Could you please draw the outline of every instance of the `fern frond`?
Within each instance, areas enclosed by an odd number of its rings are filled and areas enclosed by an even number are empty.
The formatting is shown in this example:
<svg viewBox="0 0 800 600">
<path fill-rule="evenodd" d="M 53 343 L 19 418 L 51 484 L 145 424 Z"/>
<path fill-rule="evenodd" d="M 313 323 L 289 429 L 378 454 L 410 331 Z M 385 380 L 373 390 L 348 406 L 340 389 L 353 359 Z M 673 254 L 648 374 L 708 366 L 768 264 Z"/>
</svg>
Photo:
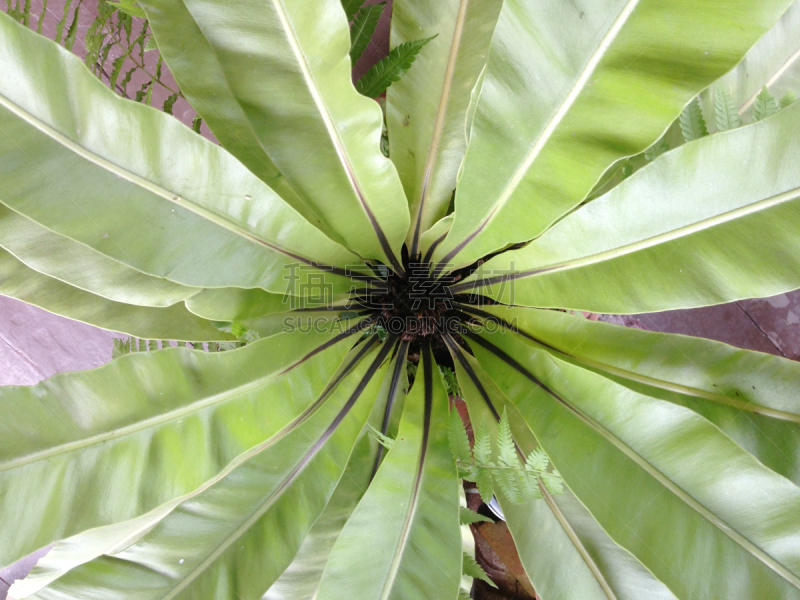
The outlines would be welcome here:
<svg viewBox="0 0 800 600">
<path fill-rule="evenodd" d="M 708 135 L 708 133 L 699 102 L 695 97 L 684 109 L 681 114 L 679 119 L 682 132 L 686 143 Z"/>
<path fill-rule="evenodd" d="M 564 493 L 563 480 L 557 472 L 548 473 L 550 472 L 541 473 L 541 478 L 542 482 L 548 491 L 552 494 L 558 495 Z"/>
<path fill-rule="evenodd" d="M 390 450 L 394 444 L 395 440 L 385 435 L 376 429 L 367 422 L 367 427 L 370 433 L 382 446 L 388 450 Z"/>
<path fill-rule="evenodd" d="M 724 131 L 740 127 L 742 123 L 733 100 L 729 93 L 719 86 L 715 86 L 714 91 L 714 97 L 715 113 L 717 126 L 720 131 Z"/>
<path fill-rule="evenodd" d="M 363 5 L 365 0 L 342 0 L 342 4 L 346 14 L 348 22 L 351 22 L 356 14 Z"/>
<path fill-rule="evenodd" d="M 501 466 L 509 467 L 518 470 L 521 468 L 520 462 L 518 457 L 512 436 L 507 412 L 504 408 L 498 428 L 497 442 L 498 446 L 498 461 Z"/>
<path fill-rule="evenodd" d="M 527 458 L 525 467 L 527 471 L 542 472 L 547 470 L 549 463 L 549 459 L 545 452 L 540 448 L 536 448 L 531 452 Z"/>
<path fill-rule="evenodd" d="M 461 506 L 459 508 L 459 520 L 461 525 L 469 525 L 480 522 L 485 522 L 492 523 L 492 520 L 480 514 L 465 507 Z"/>
<path fill-rule="evenodd" d="M 429 38 L 406 42 L 392 49 L 387 56 L 374 65 L 368 72 L 357 81 L 356 88 L 361 94 L 374 99 L 381 94 L 394 82 L 398 81 L 406 71 L 410 68 L 417 56 L 424 46 L 436 37 L 435 35 Z"/>
<path fill-rule="evenodd" d="M 539 485 L 541 480 L 540 479 L 540 475 L 525 471 L 522 477 L 522 496 L 524 501 L 528 501 L 542 498 L 542 493 Z"/>
<path fill-rule="evenodd" d="M 473 455 L 476 462 L 482 465 L 487 465 L 491 463 L 492 454 L 491 439 L 488 428 L 485 422 L 482 422 L 475 435 L 475 439 L 473 449 Z"/>
<path fill-rule="evenodd" d="M 481 566 L 468 554 L 464 553 L 462 561 L 462 573 L 475 579 L 479 579 L 485 582 L 491 586 L 497 588 L 496 584 L 491 580 Z"/>
<path fill-rule="evenodd" d="M 366 6 L 361 9 L 356 16 L 350 29 L 351 37 L 350 57 L 352 66 L 356 63 L 366 48 L 374 33 L 379 20 L 386 6 L 385 2 L 382 3 Z"/>
<path fill-rule="evenodd" d="M 520 483 L 520 471 L 511 469 L 498 469 L 493 471 L 497 486 L 508 500 L 516 504 L 523 502 L 524 500 L 521 494 Z"/>
<path fill-rule="evenodd" d="M 785 108 L 795 102 L 797 98 L 794 92 L 789 91 L 780 98 L 779 103 L 781 109 Z"/>
<path fill-rule="evenodd" d="M 770 116 L 778 112 L 780 108 L 774 97 L 771 94 L 765 85 L 756 97 L 753 110 L 753 120 L 758 121 Z"/>
<path fill-rule="evenodd" d="M 494 495 L 494 487 L 492 470 L 488 468 L 475 467 L 475 482 L 478 488 L 479 493 L 484 503 L 489 503 Z"/>
<path fill-rule="evenodd" d="M 455 460 L 459 464 L 459 468 L 468 466 L 472 464 L 473 460 L 469 445 L 469 442 L 465 426 L 457 411 L 454 407 L 451 412 L 448 424 L 448 439 L 451 451 Z"/>
</svg>

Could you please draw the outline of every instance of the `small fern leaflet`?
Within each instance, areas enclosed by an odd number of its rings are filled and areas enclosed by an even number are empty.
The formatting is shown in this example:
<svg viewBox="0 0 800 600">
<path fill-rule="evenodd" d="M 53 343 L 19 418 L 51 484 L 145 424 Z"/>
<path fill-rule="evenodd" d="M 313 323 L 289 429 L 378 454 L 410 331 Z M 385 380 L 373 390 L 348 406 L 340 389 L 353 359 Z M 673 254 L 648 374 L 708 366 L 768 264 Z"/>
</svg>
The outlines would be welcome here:
<svg viewBox="0 0 800 600">
<path fill-rule="evenodd" d="M 426 44 L 437 36 L 403 43 L 390 51 L 388 55 L 373 66 L 356 84 L 357 91 L 368 97 L 375 98 L 381 94 L 394 82 L 398 81 L 411 66 L 419 53 Z"/>
</svg>

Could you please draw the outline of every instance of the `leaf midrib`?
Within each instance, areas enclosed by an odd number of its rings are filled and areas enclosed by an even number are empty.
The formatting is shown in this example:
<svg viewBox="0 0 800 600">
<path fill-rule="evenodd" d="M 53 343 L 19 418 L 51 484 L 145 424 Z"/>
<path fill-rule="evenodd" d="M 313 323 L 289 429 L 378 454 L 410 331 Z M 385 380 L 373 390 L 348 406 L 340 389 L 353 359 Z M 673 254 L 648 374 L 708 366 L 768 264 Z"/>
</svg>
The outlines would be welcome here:
<svg viewBox="0 0 800 600">
<path fill-rule="evenodd" d="M 423 173 L 422 185 L 420 189 L 419 202 L 415 217 L 411 256 L 415 255 L 418 248 L 421 234 L 421 225 L 429 192 L 430 182 L 439 159 L 439 150 L 450 99 L 452 84 L 455 73 L 455 64 L 460 52 L 461 41 L 469 0 L 461 0 L 452 38 L 445 74 L 434 124 L 434 128 Z"/>
</svg>

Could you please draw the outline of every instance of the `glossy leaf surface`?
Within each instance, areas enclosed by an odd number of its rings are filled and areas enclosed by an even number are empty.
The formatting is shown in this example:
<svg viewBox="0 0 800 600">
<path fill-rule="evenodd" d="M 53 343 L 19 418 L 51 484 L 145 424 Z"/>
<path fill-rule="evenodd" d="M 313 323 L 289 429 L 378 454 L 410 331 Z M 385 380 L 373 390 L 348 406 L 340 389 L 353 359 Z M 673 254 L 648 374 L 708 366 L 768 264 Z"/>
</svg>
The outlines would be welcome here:
<svg viewBox="0 0 800 600">
<path fill-rule="evenodd" d="M 272 170 L 262 174 L 263 163 L 275 165 L 295 194 L 284 196 L 298 211 L 333 238 L 364 257 L 394 263 L 409 223 L 402 187 L 393 164 L 379 150 L 382 117 L 379 106 L 356 92 L 350 78 L 350 36 L 340 0 L 321 0 L 312 12 L 302 0 L 240 1 L 234 11 L 224 0 L 149 0 L 143 3 L 160 48 L 182 91 L 226 147 L 267 183 L 278 189 Z M 184 50 L 186 39 L 194 40 L 191 55 Z"/>
<path fill-rule="evenodd" d="M 436 258 L 446 263 L 468 264 L 511 243 L 532 240 L 585 197 L 608 167 L 621 157 L 639 154 L 655 142 L 694 96 L 735 65 L 790 4 L 785 0 L 755 2 L 741 1 L 723 6 L 687 0 L 605 0 L 583 5 L 506 0 L 503 6 L 493 41 L 456 197 L 456 219 L 446 242 L 441 246 Z"/>
<path fill-rule="evenodd" d="M 759 123 L 697 140 L 663 156 L 598 199 L 579 208 L 526 248 L 506 253 L 486 263 L 485 274 L 472 277 L 495 283 L 494 292 L 501 301 L 531 306 L 571 308 L 604 313 L 636 313 L 712 305 L 744 298 L 770 296 L 800 287 L 800 270 L 794 250 L 798 239 L 793 226 L 800 218 L 800 175 L 791 157 L 800 157 L 800 144 L 792 126 L 800 114 L 800 105 L 794 105 Z M 752 231 L 770 231 L 753 244 Z M 496 275 L 492 273 L 512 270 L 511 275 Z"/>
<path fill-rule="evenodd" d="M 90 528 L 131 519 L 193 490 L 218 473 L 241 453 L 271 437 L 307 407 L 332 376 L 348 351 L 347 336 L 331 334 L 301 336 L 282 336 L 262 341 L 234 352 L 212 353 L 176 348 L 151 353 L 130 355 L 91 372 L 59 375 L 34 387 L 1 387 L 0 401 L 10 416 L 2 421 L 0 477 L 3 525 L 0 564 L 8 564 L 41 546 Z M 17 518 L 21 506 L 29 518 Z"/>
<path fill-rule="evenodd" d="M 38 223 L 147 274 L 198 287 L 240 286 L 261 287 L 280 293 L 286 291 L 285 266 L 309 263 L 322 250 L 330 263 L 342 266 L 360 263 L 353 254 L 325 238 L 223 149 L 201 138 L 165 113 L 117 97 L 89 72 L 78 58 L 0 13 L 0 133 L 0 159 L 4 166 L 0 198 L 2 203 Z M 327 272 L 332 284 L 346 288 L 347 279 Z"/>
<path fill-rule="evenodd" d="M 304 537 L 326 505 L 343 471 L 370 409 L 369 395 L 376 394 L 381 378 L 379 371 L 389 345 L 360 364 L 326 397 L 320 396 L 312 411 L 305 411 L 281 429 L 278 435 L 253 448 L 247 458 L 213 484 L 190 495 L 133 544 L 111 556 L 98 558 L 75 569 L 31 598 L 47 599 L 78 593 L 125 597 L 133 593 L 141 599 L 204 598 L 212 589 L 216 598 L 259 598 L 290 563 Z"/>
</svg>

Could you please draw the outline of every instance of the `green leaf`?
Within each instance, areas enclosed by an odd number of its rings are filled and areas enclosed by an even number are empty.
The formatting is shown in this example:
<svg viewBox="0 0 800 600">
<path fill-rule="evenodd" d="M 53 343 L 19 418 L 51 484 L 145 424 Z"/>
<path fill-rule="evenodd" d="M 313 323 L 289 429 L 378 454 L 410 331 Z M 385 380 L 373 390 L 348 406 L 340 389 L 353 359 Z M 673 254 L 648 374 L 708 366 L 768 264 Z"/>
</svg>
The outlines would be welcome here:
<svg viewBox="0 0 800 600">
<path fill-rule="evenodd" d="M 782 109 L 787 107 L 796 101 L 797 97 L 793 91 L 789 91 L 782 96 L 779 101 L 780 108 Z"/>
<path fill-rule="evenodd" d="M 494 523 L 491 519 L 462 506 L 459 509 L 459 521 L 461 525 L 468 525 L 480 522 Z"/>
<path fill-rule="evenodd" d="M 710 136 L 674 150 L 597 199 L 581 207 L 523 249 L 510 251 L 487 262 L 467 283 L 450 286 L 453 294 L 476 288 L 507 304 L 575 309 L 601 313 L 626 314 L 712 305 L 746 298 L 771 296 L 800 288 L 798 237 L 792 225 L 800 220 L 800 172 L 786 167 L 800 154 L 800 145 L 793 132 L 800 115 L 800 105 L 794 104 L 767 120 L 717 136 Z M 770 235 L 758 235 L 758 243 L 753 243 L 754 232 L 766 232 Z M 537 265 L 523 271 L 518 265 Z M 756 164 L 759 177 L 752 176 Z"/>
<path fill-rule="evenodd" d="M 283 335 L 232 352 L 208 354 L 176 347 L 151 354 L 131 354 L 93 371 L 58 375 L 34 387 L 0 387 L 0 407 L 9 413 L 0 424 L 0 496 L 4 498 L 0 563 L 8 564 L 40 547 L 88 529 L 132 519 L 194 489 L 216 475 L 237 456 L 274 435 L 312 403 L 315 396 L 288 393 L 293 386 L 311 382 L 311 393 L 318 394 L 347 353 L 346 337 L 331 334 Z M 53 472 L 70 472 L 71 486 L 44 483 Z M 160 460 L 143 465 L 140 461 L 151 453 Z M 15 517 L 22 509 L 35 520 L 26 520 Z M 282 398 L 281 403 L 264 402 L 263 398 Z M 326 342 L 335 342 L 320 352 L 317 348 Z"/>
<path fill-rule="evenodd" d="M 457 410 L 453 408 L 451 408 L 448 424 L 448 437 L 449 445 L 452 455 L 459 465 L 467 466 L 472 463 L 472 453 L 470 450 L 469 442 L 465 426 Z"/>
<path fill-rule="evenodd" d="M 481 566 L 476 562 L 474 558 L 463 552 L 462 569 L 463 574 L 473 578 L 482 580 L 497 590 L 497 585 L 491 580 Z"/>
<path fill-rule="evenodd" d="M 352 21 L 356 14 L 363 5 L 365 0 L 342 0 L 342 3 L 348 22 Z"/>
<path fill-rule="evenodd" d="M 358 13 L 350 30 L 351 39 L 350 56 L 351 62 L 354 66 L 370 42 L 380 18 L 386 6 L 384 2 L 363 7 Z"/>
<path fill-rule="evenodd" d="M 287 292 L 286 267 L 311 265 L 310 253 L 343 266 L 359 264 L 358 258 L 320 233 L 222 148 L 193 133 L 174 118 L 119 98 L 85 68 L 81 60 L 32 31 L 19 26 L 4 14 L 0 14 L 0 61 L 4 71 L 0 83 L 0 118 L 4 132 L 0 139 L 0 151 L 7 166 L 0 187 L 2 203 L 39 224 L 143 273 L 196 287 L 265 287 L 279 293 Z M 325 284 L 346 293 L 351 280 L 334 272 L 309 269 L 325 276 Z M 40 172 L 43 161 L 58 177 Z M 147 151 L 140 143 L 147 138 Z"/>
<path fill-rule="evenodd" d="M 193 118 L 192 123 L 192 130 L 196 133 L 201 134 L 202 118 L 198 115 L 197 115 Z"/>
<path fill-rule="evenodd" d="M 260 597 L 292 561 L 304 538 L 329 501 L 366 420 L 382 379 L 381 365 L 391 347 L 387 344 L 381 352 L 358 365 L 328 394 L 325 390 L 327 377 L 319 378 L 312 395 L 286 393 L 293 406 L 281 409 L 269 402 L 282 416 L 277 423 L 277 431 L 228 464 L 220 474 L 153 515 L 146 528 L 119 550 L 84 563 L 50 585 L 48 592 L 64 596 L 97 595 L 133 595 L 144 600 L 154 600 L 181 592 L 188 596 L 201 596 L 219 582 L 220 573 L 241 574 L 217 593 L 219 600 L 233 600 L 244 597 Z M 197 355 L 212 357 L 235 356 L 238 352 Z M 196 527 L 199 514 L 206 527 Z M 273 535 L 278 527 L 283 527 L 283 535 Z M 114 577 L 107 577 L 112 564 Z"/>
<path fill-rule="evenodd" d="M 406 71 L 410 69 L 416 57 L 425 45 L 437 36 L 435 35 L 427 38 L 406 42 L 392 49 L 387 56 L 382 59 L 357 81 L 356 88 L 359 93 L 370 98 L 375 98 L 381 94 L 394 82 L 398 81 Z"/>
<path fill-rule="evenodd" d="M 148 36 L 147 40 L 144 47 L 144 51 L 147 52 L 153 50 L 157 50 L 158 48 L 156 42 L 155 37 L 151 35 L 152 36 Z"/>
<path fill-rule="evenodd" d="M 508 395 L 571 489 L 613 539 L 633 554 L 641 563 L 682 598 L 705 598 L 800 597 L 800 545 L 796 544 L 800 490 L 750 456 L 712 424 L 690 410 L 634 392 L 603 377 L 568 363 L 502 332 L 481 337 L 470 334 L 467 338 L 477 358 Z M 732 581 L 727 575 L 734 566 L 745 576 Z M 697 548 L 702 548 L 707 557 L 701 562 L 696 559 Z M 720 570 L 706 568 L 711 560 Z M 663 562 L 662 556 L 671 556 L 669 564 Z"/>
<path fill-rule="evenodd" d="M 714 88 L 714 102 L 717 128 L 722 131 L 733 129 L 741 126 L 742 122 L 732 98 L 728 92 L 717 84 Z"/>
<path fill-rule="evenodd" d="M 383 598 L 394 600 L 409 598 L 455 598 L 459 587 L 461 571 L 460 529 L 458 523 L 458 481 L 447 440 L 448 405 L 446 392 L 428 350 L 424 348 L 419 372 L 404 407 L 396 442 L 386 457 L 369 488 L 337 540 L 322 579 L 317 599 L 322 600 L 353 600 Z"/>
<path fill-rule="evenodd" d="M 458 592 L 458 600 L 471 600 L 471 598 L 470 593 L 466 590 L 462 588 L 460 588 Z"/>
<path fill-rule="evenodd" d="M 770 116 L 778 112 L 780 108 L 774 97 L 770 93 L 765 85 L 756 97 L 753 109 L 753 120 L 758 121 Z"/>
<path fill-rule="evenodd" d="M 379 152 L 382 118 L 380 107 L 353 89 L 349 52 L 350 36 L 340 0 L 316 1 L 311 19 L 308 4 L 294 0 L 240 0 L 233 11 L 227 0 L 145 0 L 141 1 L 159 45 L 159 49 L 185 97 L 223 145 L 313 225 L 360 256 L 377 259 L 400 270 L 400 248 L 408 228 L 408 208 L 397 172 L 391 161 Z M 186 51 L 186 40 L 193 40 L 190 53 Z M 280 81 L 280 93 L 275 93 L 275 82 Z M 256 20 L 243 15 L 260 15 Z M 349 264 L 363 264 L 357 259 Z"/>
<path fill-rule="evenodd" d="M 433 259 L 459 269 L 509 245 L 534 240 L 587 197 L 604 172 L 619 159 L 639 154 L 657 141 L 691 99 L 735 66 L 748 49 L 771 27 L 786 9 L 787 0 L 771 0 L 737 5 L 735 19 L 707 3 L 690 0 L 643 0 L 600 2 L 584 4 L 505 0 L 495 30 L 456 195 L 455 221 L 446 240 L 438 247 Z M 692 77 L 685 76 L 690 65 Z"/>
<path fill-rule="evenodd" d="M 694 98 L 682 111 L 680 117 L 680 127 L 686 142 L 690 142 L 708 135 L 708 131 L 703 116 L 698 99 Z"/>
<path fill-rule="evenodd" d="M 420 236 L 446 214 L 456 182 L 456 178 L 466 147 L 464 125 L 472 91 L 485 64 L 491 38 L 502 4 L 500 0 L 439 0 L 432 2 L 425 0 L 401 0 L 392 4 L 391 41 L 394 46 L 439 34 L 425 48 L 415 66 L 389 87 L 386 94 L 386 115 L 391 157 L 397 167 L 409 201 L 412 223 L 406 241 L 412 256 L 420 249 Z"/>
</svg>

